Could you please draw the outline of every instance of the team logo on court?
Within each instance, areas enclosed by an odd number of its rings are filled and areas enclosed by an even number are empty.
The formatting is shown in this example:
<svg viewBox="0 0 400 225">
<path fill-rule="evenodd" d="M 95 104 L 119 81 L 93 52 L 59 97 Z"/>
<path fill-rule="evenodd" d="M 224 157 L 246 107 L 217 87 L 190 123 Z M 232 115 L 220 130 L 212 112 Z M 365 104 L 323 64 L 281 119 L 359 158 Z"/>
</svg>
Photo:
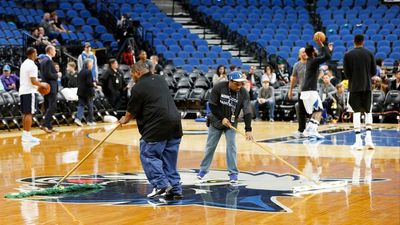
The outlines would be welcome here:
<svg viewBox="0 0 400 225">
<path fill-rule="evenodd" d="M 83 183 L 96 183 L 104 185 L 103 189 L 78 193 L 70 193 L 56 197 L 52 197 L 34 198 L 38 201 L 56 202 L 91 203 L 113 205 L 128 205 L 159 206 L 194 205 L 215 207 L 236 210 L 241 210 L 263 212 L 291 212 L 291 209 L 278 201 L 276 197 L 299 197 L 292 194 L 292 187 L 302 184 L 299 176 L 291 174 L 279 174 L 268 172 L 241 172 L 239 176 L 239 184 L 235 185 L 231 185 L 228 180 L 226 171 L 212 170 L 208 175 L 208 179 L 200 183 L 196 177 L 197 170 L 186 170 L 180 172 L 182 180 L 183 193 L 184 197 L 182 200 L 167 201 L 162 198 L 150 199 L 145 196 L 153 190 L 143 173 L 125 173 L 94 175 L 86 175 L 70 177 L 67 182 L 72 184 Z M 32 190 L 33 186 L 38 187 L 46 188 L 54 185 L 61 177 L 51 176 L 42 176 L 44 177 L 29 178 L 25 178 L 18 181 L 29 183 L 21 186 L 20 191 Z M 373 181 L 382 181 L 386 179 L 373 179 Z M 332 180 L 344 180 L 342 179 L 329 179 Z"/>
</svg>

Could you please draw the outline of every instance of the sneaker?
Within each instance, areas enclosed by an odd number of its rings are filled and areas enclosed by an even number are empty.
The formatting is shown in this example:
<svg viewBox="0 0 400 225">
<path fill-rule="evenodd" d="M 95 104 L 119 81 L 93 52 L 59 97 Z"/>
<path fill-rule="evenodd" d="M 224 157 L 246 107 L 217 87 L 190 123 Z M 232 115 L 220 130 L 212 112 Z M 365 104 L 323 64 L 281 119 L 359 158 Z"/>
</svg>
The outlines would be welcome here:
<svg viewBox="0 0 400 225">
<path fill-rule="evenodd" d="M 351 149 L 356 150 L 362 150 L 363 148 L 362 142 L 358 141 L 356 141 L 351 147 Z"/>
<path fill-rule="evenodd" d="M 83 126 L 82 122 L 77 118 L 74 120 L 74 123 L 78 125 L 79 126 Z"/>
<path fill-rule="evenodd" d="M 317 131 L 313 131 L 309 133 L 309 137 L 319 139 L 324 139 L 325 137 L 318 133 L 320 132 Z"/>
<path fill-rule="evenodd" d="M 299 131 L 297 131 L 292 135 L 297 139 L 304 138 L 305 137 L 303 133 Z"/>
<path fill-rule="evenodd" d="M 96 126 L 98 124 L 95 122 L 88 122 L 87 125 L 90 126 Z"/>
<path fill-rule="evenodd" d="M 366 137 L 365 140 L 365 146 L 368 148 L 366 149 L 373 150 L 375 147 L 372 141 L 372 138 L 370 138 Z"/>
<path fill-rule="evenodd" d="M 165 194 L 164 199 L 167 200 L 181 200 L 183 197 L 184 196 L 180 193 L 173 193 L 169 192 Z"/>
<path fill-rule="evenodd" d="M 237 174 L 230 174 L 229 177 L 229 182 L 232 183 L 238 183 L 238 181 Z"/>
<path fill-rule="evenodd" d="M 146 196 L 149 198 L 153 198 L 165 195 L 167 191 L 168 192 L 171 188 L 172 187 L 168 187 L 164 188 L 153 188 L 153 191 L 149 194 Z"/>
<path fill-rule="evenodd" d="M 22 134 L 22 139 L 21 137 L 22 142 L 40 142 L 40 139 L 37 138 L 32 136 L 33 135 L 28 135 Z"/>
<path fill-rule="evenodd" d="M 202 179 L 203 179 L 208 172 L 206 171 L 204 171 L 200 170 L 197 175 L 197 178 L 201 180 Z"/>
<path fill-rule="evenodd" d="M 269 122 L 274 122 L 274 119 L 269 119 Z"/>
</svg>

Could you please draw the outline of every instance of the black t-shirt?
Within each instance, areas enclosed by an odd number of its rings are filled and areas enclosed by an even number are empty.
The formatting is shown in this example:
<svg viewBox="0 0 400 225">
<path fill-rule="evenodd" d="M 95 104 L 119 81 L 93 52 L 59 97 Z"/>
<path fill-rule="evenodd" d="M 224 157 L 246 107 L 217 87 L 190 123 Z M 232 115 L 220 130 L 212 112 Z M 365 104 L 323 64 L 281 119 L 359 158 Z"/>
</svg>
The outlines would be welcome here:
<svg viewBox="0 0 400 225">
<path fill-rule="evenodd" d="M 232 125 L 236 127 L 238 122 L 237 120 L 241 109 L 243 109 L 245 118 L 245 131 L 251 131 L 251 117 L 250 104 L 249 93 L 242 87 L 239 92 L 235 92 L 230 90 L 228 85 L 228 81 L 222 81 L 215 85 L 212 89 L 209 101 L 211 112 L 209 116 L 210 120 L 212 126 L 218 129 L 228 129 L 221 123 L 223 118 L 231 120 Z"/>
<path fill-rule="evenodd" d="M 349 80 L 349 91 L 352 92 L 371 91 L 371 77 L 376 74 L 376 65 L 374 57 L 372 53 L 366 49 L 361 47 L 362 48 L 355 48 L 344 54 L 343 66 L 345 75 Z"/>
<path fill-rule="evenodd" d="M 317 89 L 317 82 L 319 74 L 319 65 L 325 62 L 331 58 L 330 49 L 325 46 L 321 48 L 321 54 L 314 58 L 311 58 L 307 60 L 306 67 L 306 72 L 304 81 L 303 86 L 301 91 L 309 91 L 313 90 L 316 91 Z"/>
<path fill-rule="evenodd" d="M 151 72 L 143 75 L 133 87 L 131 91 L 131 96 L 128 105 L 127 111 L 134 115 L 137 121 L 138 128 L 143 140 L 147 142 L 155 142 L 179 138 L 182 136 L 182 128 L 180 115 L 170 94 L 168 87 L 164 79 L 157 75 L 152 75 Z"/>
</svg>

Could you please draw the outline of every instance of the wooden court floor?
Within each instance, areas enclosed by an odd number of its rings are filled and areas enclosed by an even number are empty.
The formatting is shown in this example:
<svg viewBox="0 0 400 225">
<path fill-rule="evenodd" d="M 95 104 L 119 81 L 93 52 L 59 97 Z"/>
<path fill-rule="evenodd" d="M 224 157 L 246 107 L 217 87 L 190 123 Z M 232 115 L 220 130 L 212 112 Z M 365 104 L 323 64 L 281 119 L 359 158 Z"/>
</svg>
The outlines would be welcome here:
<svg viewBox="0 0 400 225">
<path fill-rule="evenodd" d="M 287 189 L 299 181 L 295 171 L 290 169 L 275 157 L 237 135 L 238 166 L 241 171 L 239 175 L 240 185 L 232 186 L 226 183 L 225 139 L 222 137 L 216 152 L 209 176 L 209 183 L 200 186 L 195 178 L 196 171 L 202 158 L 207 135 L 204 123 L 197 123 L 191 120 L 184 120 L 183 125 L 185 134 L 182 139 L 178 164 L 181 174 L 185 196 L 183 200 L 171 203 L 155 200 L 150 200 L 144 197 L 151 189 L 145 179 L 140 163 L 138 145 L 140 136 L 134 122 L 117 130 L 72 176 L 68 182 L 103 182 L 107 188 L 99 192 L 81 193 L 49 198 L 38 198 L 19 200 L 0 199 L 0 224 L 198 224 L 314 224 L 400 224 L 400 128 L 399 124 L 375 125 L 373 138 L 377 145 L 375 150 L 352 151 L 349 144 L 353 137 L 349 124 L 326 125 L 321 127 L 330 135 L 326 142 L 312 142 L 305 140 L 293 140 L 289 137 L 296 129 L 297 124 L 286 122 L 253 122 L 253 132 L 255 139 L 313 178 L 324 180 L 347 180 L 350 184 L 345 188 L 336 191 L 295 195 L 288 193 Z M 82 158 L 114 127 L 110 124 L 99 124 L 95 127 L 85 127 L 67 126 L 59 128 L 60 132 L 55 134 L 45 134 L 36 127 L 32 133 L 43 141 L 37 146 L 22 144 L 19 131 L 0 131 L 0 195 L 50 184 L 60 178 Z M 243 129 L 243 124 L 239 124 L 239 129 Z"/>
</svg>

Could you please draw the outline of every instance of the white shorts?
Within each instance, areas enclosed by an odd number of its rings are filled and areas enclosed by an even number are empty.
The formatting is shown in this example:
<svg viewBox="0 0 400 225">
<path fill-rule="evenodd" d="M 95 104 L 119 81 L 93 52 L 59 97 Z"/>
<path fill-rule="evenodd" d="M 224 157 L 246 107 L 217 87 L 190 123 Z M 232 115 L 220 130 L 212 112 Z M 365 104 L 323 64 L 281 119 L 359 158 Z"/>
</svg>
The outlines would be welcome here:
<svg viewBox="0 0 400 225">
<path fill-rule="evenodd" d="M 324 109 L 323 108 L 322 101 L 317 91 L 302 91 L 300 97 L 303 102 L 305 108 L 307 113 L 310 114 L 311 114 L 315 111 Z"/>
</svg>

